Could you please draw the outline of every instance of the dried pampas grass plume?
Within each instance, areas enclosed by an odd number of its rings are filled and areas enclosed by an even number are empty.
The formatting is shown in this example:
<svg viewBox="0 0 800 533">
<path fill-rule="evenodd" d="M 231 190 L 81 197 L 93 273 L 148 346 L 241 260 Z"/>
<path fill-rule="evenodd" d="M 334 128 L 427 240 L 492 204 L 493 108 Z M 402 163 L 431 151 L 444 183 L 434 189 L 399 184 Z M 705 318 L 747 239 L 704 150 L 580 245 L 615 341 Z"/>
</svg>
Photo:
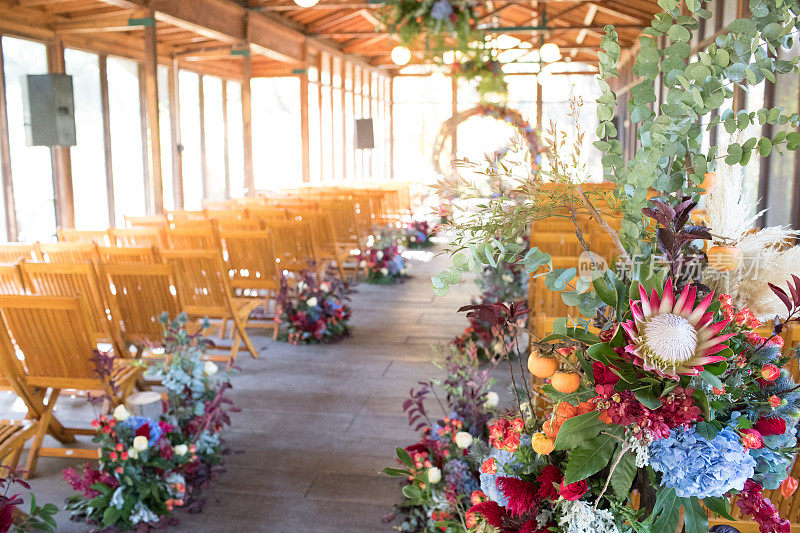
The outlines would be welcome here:
<svg viewBox="0 0 800 533">
<path fill-rule="evenodd" d="M 786 226 L 776 226 L 754 231 L 755 223 L 764 212 L 756 212 L 755 201 L 747 196 L 744 190 L 742 169 L 729 166 L 721 160 L 717 172 L 718 184 L 706 197 L 707 220 L 712 233 L 715 237 L 736 245 L 742 253 L 742 266 L 732 272 L 719 272 L 707 267 L 703 273 L 704 282 L 717 292 L 730 294 L 736 307 L 748 307 L 762 322 L 771 320 L 776 316 L 786 316 L 786 308 L 768 287 L 768 282 L 783 287 L 793 274 L 800 274 L 800 246 L 791 245 L 800 233 Z"/>
</svg>

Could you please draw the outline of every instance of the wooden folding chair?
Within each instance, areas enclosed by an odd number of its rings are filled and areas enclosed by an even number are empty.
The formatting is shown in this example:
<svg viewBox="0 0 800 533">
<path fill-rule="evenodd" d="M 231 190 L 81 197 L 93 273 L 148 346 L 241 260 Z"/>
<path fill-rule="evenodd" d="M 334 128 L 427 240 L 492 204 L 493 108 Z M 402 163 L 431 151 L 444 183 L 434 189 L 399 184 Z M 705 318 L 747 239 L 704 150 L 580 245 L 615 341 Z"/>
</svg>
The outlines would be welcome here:
<svg viewBox="0 0 800 533">
<path fill-rule="evenodd" d="M 0 420 L 0 465 L 13 469 L 17 466 L 22 450 L 26 442 L 35 435 L 34 425 L 29 421 L 7 420 Z M 0 469 L 0 478 L 5 477 L 9 470 Z"/>
<path fill-rule="evenodd" d="M 345 263 L 349 256 L 349 251 L 353 247 L 348 243 L 341 243 L 336 241 L 336 237 L 335 230 L 331 216 L 325 212 L 306 215 L 305 220 L 307 220 L 310 226 L 312 235 L 312 241 L 315 255 L 320 262 L 327 261 L 335 264 L 342 281 L 347 284 L 347 276 L 345 270 Z M 357 270 L 358 266 L 355 260 L 355 265 L 350 267 Z"/>
<path fill-rule="evenodd" d="M 20 270 L 17 265 L 0 265 L 0 294 L 9 294 L 13 295 L 26 294 L 26 290 L 22 279 Z"/>
<path fill-rule="evenodd" d="M 83 295 L 89 308 L 91 323 L 96 342 L 104 342 L 112 344 L 120 357 L 126 354 L 119 330 L 110 315 L 106 302 L 106 292 L 102 287 L 98 279 L 94 264 L 58 263 L 30 263 L 24 262 L 20 266 L 23 281 L 25 285 L 32 294 L 48 296 L 66 296 L 71 297 Z"/>
<path fill-rule="evenodd" d="M 182 311 L 176 294 L 175 283 L 172 266 L 165 264 L 103 264 L 100 268 L 104 284 L 109 289 L 109 301 L 113 316 L 117 319 L 123 340 L 127 345 L 134 346 L 141 355 L 145 347 L 159 346 L 163 344 L 163 325 L 157 320 L 165 311 L 172 320 Z"/>
<path fill-rule="evenodd" d="M 359 227 L 355 217 L 352 202 L 343 201 L 338 201 L 334 202 L 325 202 L 320 205 L 320 212 L 326 213 L 330 215 L 334 230 L 335 241 L 341 245 L 345 245 L 352 249 L 359 249 L 362 247 L 364 234 Z"/>
<path fill-rule="evenodd" d="M 157 248 L 153 246 L 119 247 L 97 247 L 99 258 L 101 263 L 106 264 L 158 264 L 160 261 Z"/>
<path fill-rule="evenodd" d="M 218 232 L 235 231 L 253 231 L 262 229 L 262 222 L 258 219 L 211 219 L 216 225 Z"/>
<path fill-rule="evenodd" d="M 36 398 L 32 388 L 51 389 L 46 402 L 40 402 L 35 436 L 27 458 L 26 468 L 28 477 L 33 474 L 39 456 L 98 458 L 97 450 L 42 448 L 42 443 L 52 420 L 54 408 L 62 389 L 74 389 L 80 391 L 103 391 L 111 408 L 122 403 L 132 390 L 136 381 L 141 375 L 142 369 L 118 358 L 114 360 L 110 375 L 99 375 L 95 343 L 88 309 L 84 297 L 27 296 L 0 296 L 0 342 L 5 348 L 0 355 L 5 358 L 4 372 L 16 372 L 16 368 L 7 361 L 15 353 L 14 344 L 23 355 L 24 374 L 16 375 L 13 382 L 23 397 Z M 68 429 L 69 434 L 95 434 L 92 429 Z"/>
<path fill-rule="evenodd" d="M 265 311 L 264 321 L 252 321 L 247 324 L 251 327 L 273 328 L 273 337 L 277 337 L 279 325 L 268 314 L 270 310 L 270 303 L 280 288 L 280 271 L 276 262 L 275 252 L 270 232 L 266 230 L 256 231 L 236 231 L 220 232 L 220 239 L 226 250 L 226 257 L 225 264 L 230 281 L 230 285 L 236 297 L 256 299 Z"/>
<path fill-rule="evenodd" d="M 319 269 L 321 265 L 316 256 L 313 244 L 313 238 L 309 221 L 277 222 L 271 222 L 265 224 L 273 239 L 278 267 L 279 269 L 297 272 L 313 267 Z"/>
<path fill-rule="evenodd" d="M 202 211 L 206 220 L 240 220 L 245 218 L 245 210 L 233 208 L 223 209 L 211 209 L 207 208 Z"/>
<path fill-rule="evenodd" d="M 225 337 L 227 320 L 233 321 L 233 343 L 228 354 L 221 357 L 209 357 L 227 361 L 229 366 L 233 364 L 242 342 L 253 358 L 259 358 L 258 352 L 252 343 L 245 329 L 251 312 L 261 304 L 258 300 L 233 297 L 227 274 L 218 251 L 190 250 L 166 250 L 161 252 L 163 261 L 173 267 L 177 283 L 177 294 L 182 309 L 191 317 L 216 319 L 222 321 L 219 329 L 221 338 Z"/>
<path fill-rule="evenodd" d="M 165 230 L 165 234 L 168 247 L 172 249 L 209 250 L 218 250 L 219 248 L 217 233 L 211 222 L 208 222 L 208 226 L 201 229 L 188 229 L 190 228 L 169 229 Z"/>
<path fill-rule="evenodd" d="M 57 229 L 58 242 L 67 242 L 96 244 L 102 246 L 106 246 L 111 242 L 109 232 L 109 230 L 79 230 L 70 228 L 66 229 Z"/>
<path fill-rule="evenodd" d="M 40 255 L 45 262 L 52 263 L 93 263 L 98 259 L 96 245 L 92 243 L 54 243 L 52 244 L 38 244 Z"/>
<path fill-rule="evenodd" d="M 36 260 L 40 258 L 36 245 L 32 244 L 12 243 L 7 244 L 0 244 L 0 263 L 14 264 L 22 260 Z"/>
<path fill-rule="evenodd" d="M 123 229 L 115 228 L 110 231 L 113 236 L 112 245 L 121 246 L 135 246 L 139 247 L 146 246 L 151 246 L 162 247 L 165 243 L 163 232 L 165 227 L 148 227 L 146 228 L 131 228 Z"/>
<path fill-rule="evenodd" d="M 272 222 L 280 222 L 289 220 L 286 210 L 278 207 L 258 206 L 248 206 L 245 211 L 247 219 L 262 220 L 267 223 Z"/>
<path fill-rule="evenodd" d="M 142 216 L 125 216 L 124 217 L 127 228 L 161 228 L 166 227 L 168 222 L 166 217 L 164 215 Z"/>
<path fill-rule="evenodd" d="M 196 221 L 204 221 L 206 218 L 203 210 L 195 211 L 176 210 L 174 211 L 168 212 L 167 217 L 173 224 L 178 223 L 182 223 Z"/>
</svg>

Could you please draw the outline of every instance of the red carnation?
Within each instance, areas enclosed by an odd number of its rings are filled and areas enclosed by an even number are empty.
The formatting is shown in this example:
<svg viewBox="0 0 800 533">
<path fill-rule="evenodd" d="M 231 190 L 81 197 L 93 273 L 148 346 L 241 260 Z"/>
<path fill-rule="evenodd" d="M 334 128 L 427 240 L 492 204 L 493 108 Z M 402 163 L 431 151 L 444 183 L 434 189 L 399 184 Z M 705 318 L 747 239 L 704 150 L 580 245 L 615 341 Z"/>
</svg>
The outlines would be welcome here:
<svg viewBox="0 0 800 533">
<path fill-rule="evenodd" d="M 567 500 L 572 501 L 578 501 L 588 490 L 588 483 L 585 479 L 565 486 L 563 480 L 562 481 L 559 487 L 559 494 Z"/>
<path fill-rule="evenodd" d="M 509 513 L 513 515 L 520 516 L 526 512 L 531 510 L 536 506 L 537 494 L 537 487 L 533 483 L 510 477 L 499 477 L 496 484 L 506 497 L 508 501 L 506 507 Z"/>
<path fill-rule="evenodd" d="M 762 436 L 781 435 L 786 432 L 786 421 L 780 418 L 769 417 L 767 418 L 761 418 L 755 423 L 754 427 Z"/>
</svg>

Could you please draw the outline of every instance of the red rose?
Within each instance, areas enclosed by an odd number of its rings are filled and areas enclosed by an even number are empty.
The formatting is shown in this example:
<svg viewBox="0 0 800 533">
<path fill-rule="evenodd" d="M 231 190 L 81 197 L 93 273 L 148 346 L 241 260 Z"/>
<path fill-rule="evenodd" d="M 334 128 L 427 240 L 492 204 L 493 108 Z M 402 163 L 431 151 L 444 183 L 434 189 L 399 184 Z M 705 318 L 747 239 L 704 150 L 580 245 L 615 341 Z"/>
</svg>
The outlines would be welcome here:
<svg viewBox="0 0 800 533">
<path fill-rule="evenodd" d="M 762 436 L 781 435 L 786 432 L 786 421 L 780 418 L 769 417 L 767 418 L 761 418 L 755 423 L 754 427 Z"/>
<path fill-rule="evenodd" d="M 780 375 L 780 369 L 775 365 L 770 363 L 763 366 L 761 370 L 761 376 L 765 381 L 770 382 L 775 381 Z"/>
<path fill-rule="evenodd" d="M 759 449 L 764 447 L 763 439 L 759 431 L 755 429 L 750 428 L 741 430 L 742 438 L 742 442 L 743 446 L 747 449 Z"/>
<path fill-rule="evenodd" d="M 585 479 L 565 486 L 563 480 L 562 481 L 559 488 L 559 495 L 570 501 L 576 501 L 588 491 L 588 484 Z"/>
<path fill-rule="evenodd" d="M 598 394 L 605 396 L 612 395 L 614 387 L 620 379 L 611 369 L 599 361 L 595 361 L 593 364 L 593 371 L 595 384 L 595 388 Z"/>
</svg>

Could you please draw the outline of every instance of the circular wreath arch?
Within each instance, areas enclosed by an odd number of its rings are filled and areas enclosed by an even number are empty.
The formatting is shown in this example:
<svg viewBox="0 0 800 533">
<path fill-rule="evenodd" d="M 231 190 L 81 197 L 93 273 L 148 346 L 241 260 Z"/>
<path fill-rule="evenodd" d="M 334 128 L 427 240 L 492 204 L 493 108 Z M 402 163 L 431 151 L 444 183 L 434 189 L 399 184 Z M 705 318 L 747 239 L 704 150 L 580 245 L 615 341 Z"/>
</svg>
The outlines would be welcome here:
<svg viewBox="0 0 800 533">
<path fill-rule="evenodd" d="M 534 129 L 519 111 L 506 106 L 491 104 L 481 104 L 473 108 L 457 113 L 443 122 L 435 142 L 432 157 L 433 169 L 439 174 L 443 174 L 440 164 L 443 149 L 446 141 L 452 138 L 459 124 L 474 116 L 487 116 L 507 123 L 518 131 L 525 141 L 531 156 L 531 164 L 534 168 L 538 168 L 538 156 L 542 151 L 537 134 Z"/>
</svg>

